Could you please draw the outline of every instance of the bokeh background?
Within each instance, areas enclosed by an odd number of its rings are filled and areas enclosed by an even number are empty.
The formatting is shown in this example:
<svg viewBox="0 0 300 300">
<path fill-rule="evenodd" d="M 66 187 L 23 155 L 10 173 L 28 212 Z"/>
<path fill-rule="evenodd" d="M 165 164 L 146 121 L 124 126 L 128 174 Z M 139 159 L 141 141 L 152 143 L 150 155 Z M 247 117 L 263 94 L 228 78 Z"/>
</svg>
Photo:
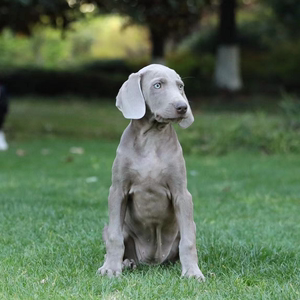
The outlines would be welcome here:
<svg viewBox="0 0 300 300">
<path fill-rule="evenodd" d="M 217 93 L 215 75 L 219 62 L 217 58 L 219 48 L 223 45 L 236 45 L 239 50 L 239 60 L 231 59 L 231 63 L 236 64 L 239 79 L 244 92 L 277 93 L 281 91 L 299 91 L 300 40 L 299 33 L 300 3 L 296 0 L 287 1 L 273 0 L 233 0 L 229 1 L 205 0 L 188 0 L 184 1 L 168 0 L 144 1 L 134 0 L 98 1 L 60 0 L 14 0 L 8 1 L 0 0 L 0 81 L 6 84 L 11 94 L 16 95 L 32 94 L 51 95 L 66 93 L 73 93 L 84 96 L 114 97 L 117 89 L 128 74 L 153 61 L 164 63 L 177 70 L 182 77 L 187 78 L 187 91 L 191 97 Z M 221 87 L 227 88 L 226 84 L 219 83 Z"/>
</svg>

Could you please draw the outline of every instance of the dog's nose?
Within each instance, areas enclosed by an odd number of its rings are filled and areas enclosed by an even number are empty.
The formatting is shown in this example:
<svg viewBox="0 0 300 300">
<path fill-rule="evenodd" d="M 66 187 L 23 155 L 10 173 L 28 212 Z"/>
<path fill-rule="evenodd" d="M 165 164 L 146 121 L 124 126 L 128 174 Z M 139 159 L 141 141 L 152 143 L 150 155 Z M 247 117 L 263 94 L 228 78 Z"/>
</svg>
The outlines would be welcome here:
<svg viewBox="0 0 300 300">
<path fill-rule="evenodd" d="M 183 102 L 178 102 L 175 106 L 175 107 L 177 111 L 177 113 L 182 115 L 186 113 L 187 111 L 187 104 Z"/>
</svg>

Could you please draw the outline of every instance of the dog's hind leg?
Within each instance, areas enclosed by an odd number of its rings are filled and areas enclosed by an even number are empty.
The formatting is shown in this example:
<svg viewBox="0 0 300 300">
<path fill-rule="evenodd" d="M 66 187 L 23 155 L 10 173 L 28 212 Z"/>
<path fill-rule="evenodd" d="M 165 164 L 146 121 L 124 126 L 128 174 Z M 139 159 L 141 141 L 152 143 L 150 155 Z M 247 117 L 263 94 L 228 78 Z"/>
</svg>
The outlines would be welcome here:
<svg viewBox="0 0 300 300">
<path fill-rule="evenodd" d="M 137 267 L 138 261 L 138 257 L 137 259 L 135 244 L 133 238 L 129 236 L 129 234 L 123 230 L 124 240 L 125 247 L 124 256 L 123 260 L 124 259 L 122 268 L 124 269 L 125 268 L 135 269 Z"/>
<path fill-rule="evenodd" d="M 138 266 L 137 265 L 138 260 L 136 255 L 135 244 L 134 246 L 134 241 L 123 229 L 124 241 L 125 249 L 122 266 L 122 270 L 126 269 L 124 268 L 134 269 Z M 104 228 L 102 233 L 103 241 L 106 242 L 107 238 L 107 234 L 108 226 L 107 224 Z"/>
<path fill-rule="evenodd" d="M 174 263 L 179 260 L 179 249 L 180 235 L 178 232 L 177 236 L 174 241 L 172 247 L 168 256 L 164 263 Z"/>
</svg>

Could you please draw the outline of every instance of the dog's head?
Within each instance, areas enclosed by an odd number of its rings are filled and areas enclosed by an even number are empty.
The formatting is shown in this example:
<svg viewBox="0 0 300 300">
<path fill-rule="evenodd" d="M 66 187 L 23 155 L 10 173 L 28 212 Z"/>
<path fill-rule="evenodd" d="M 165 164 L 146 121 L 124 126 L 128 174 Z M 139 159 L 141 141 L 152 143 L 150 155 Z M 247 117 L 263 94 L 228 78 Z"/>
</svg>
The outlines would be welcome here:
<svg viewBox="0 0 300 300">
<path fill-rule="evenodd" d="M 144 117 L 147 107 L 155 120 L 160 123 L 179 122 L 179 124 L 182 128 L 186 128 L 192 124 L 194 119 L 190 106 L 184 92 L 184 85 L 179 75 L 173 70 L 162 65 L 153 64 L 139 70 L 139 72 L 131 74 L 126 82 L 122 86 L 117 96 L 116 105 L 123 114 L 126 119 L 140 119 Z"/>
</svg>

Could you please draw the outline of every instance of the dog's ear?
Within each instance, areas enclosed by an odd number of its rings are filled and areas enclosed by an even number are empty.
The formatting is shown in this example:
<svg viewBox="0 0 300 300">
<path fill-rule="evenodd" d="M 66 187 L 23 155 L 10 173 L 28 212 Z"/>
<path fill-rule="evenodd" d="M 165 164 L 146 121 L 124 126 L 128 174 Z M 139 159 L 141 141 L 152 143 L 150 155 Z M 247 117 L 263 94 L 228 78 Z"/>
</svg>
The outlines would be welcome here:
<svg viewBox="0 0 300 300">
<path fill-rule="evenodd" d="M 183 95 L 185 99 L 187 102 L 188 109 L 186 114 L 186 118 L 183 119 L 179 124 L 180 127 L 185 129 L 186 128 L 190 126 L 194 121 L 194 117 L 192 113 L 192 111 L 188 102 L 188 100 L 184 92 Z"/>
<path fill-rule="evenodd" d="M 180 127 L 185 129 L 186 128 L 190 126 L 194 121 L 194 117 L 192 113 L 190 107 L 189 110 L 187 114 L 187 118 L 183 119 L 179 124 Z"/>
<path fill-rule="evenodd" d="M 141 119 L 145 114 L 146 110 L 146 106 L 143 94 L 141 88 L 141 73 L 134 73 L 129 76 L 128 80 L 124 83 L 120 89 L 116 99 L 116 104 L 117 108 L 121 111 L 126 119 Z"/>
</svg>

